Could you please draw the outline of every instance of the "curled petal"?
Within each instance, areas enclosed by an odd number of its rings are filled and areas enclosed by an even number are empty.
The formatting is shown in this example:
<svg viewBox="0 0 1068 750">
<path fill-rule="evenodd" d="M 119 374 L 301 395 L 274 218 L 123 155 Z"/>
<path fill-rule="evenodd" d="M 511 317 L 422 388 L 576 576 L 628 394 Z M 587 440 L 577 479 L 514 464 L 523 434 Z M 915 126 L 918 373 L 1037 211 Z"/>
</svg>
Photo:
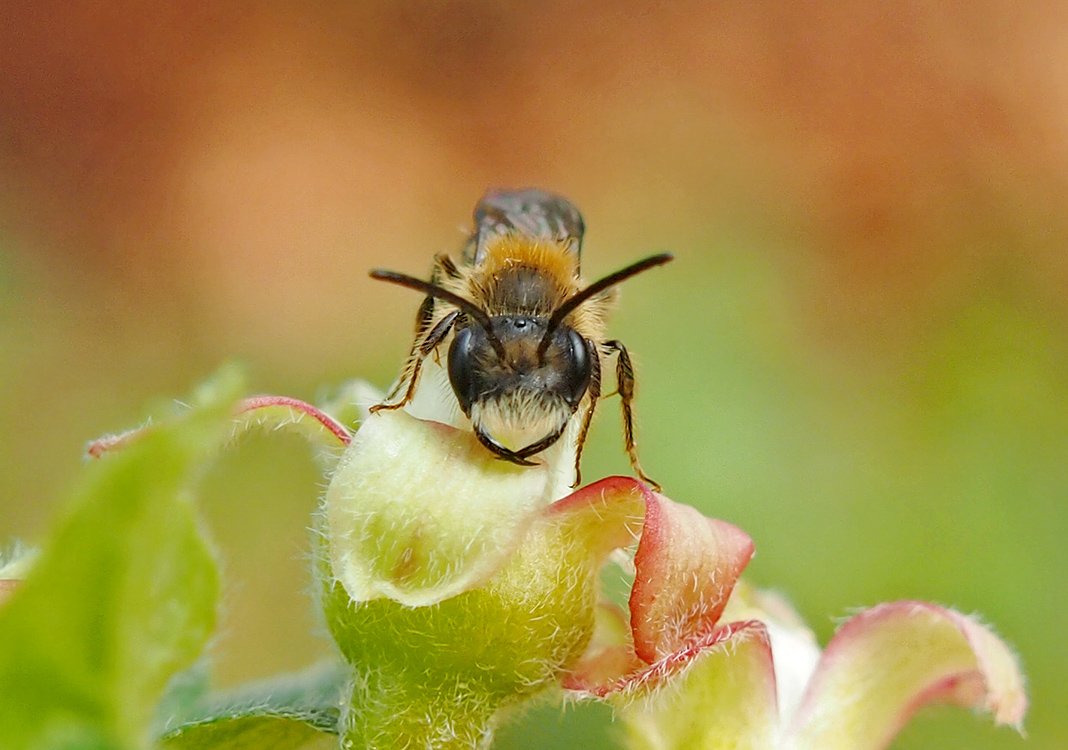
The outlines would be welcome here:
<svg viewBox="0 0 1068 750">
<path fill-rule="evenodd" d="M 677 504 L 656 493 L 651 493 L 646 505 L 645 525 L 635 558 L 635 580 L 630 599 L 631 620 L 634 632 L 635 652 L 644 660 L 650 662 L 677 651 L 697 634 L 705 632 L 718 621 L 738 578 L 753 555 L 753 542 L 743 531 L 725 522 L 705 517 L 691 507 Z"/>
<path fill-rule="evenodd" d="M 574 666 L 563 682 L 564 688 L 575 692 L 602 695 L 615 686 L 622 676 L 637 673 L 647 666 L 634 654 L 630 628 L 624 611 L 612 603 L 603 602 L 595 609 L 595 620 L 592 638 L 580 662 Z"/>
<path fill-rule="evenodd" d="M 151 422 L 140 427 L 127 430 L 120 433 L 115 433 L 104 435 L 89 442 L 86 447 L 86 458 L 99 458 L 106 454 L 123 448 L 146 433 L 151 427 Z"/>
<path fill-rule="evenodd" d="M 294 398 L 279 396 L 261 395 L 245 399 L 236 406 L 232 438 L 256 426 L 284 429 L 294 428 L 312 443 L 323 447 L 336 449 L 348 445 L 351 439 L 348 429 L 315 406 Z M 99 458 L 106 454 L 123 448 L 144 435 L 153 428 L 150 422 L 140 427 L 114 434 L 106 435 L 91 441 L 86 448 L 86 455 L 91 458 Z"/>
<path fill-rule="evenodd" d="M 753 554 L 753 543 L 744 532 L 724 522 L 704 517 L 694 509 L 671 501 L 634 479 L 612 477 L 588 486 L 552 506 L 550 514 L 570 525 L 592 553 L 604 555 L 612 549 L 639 542 L 635 556 L 635 580 L 629 603 L 631 643 L 635 656 L 648 665 L 679 652 L 708 635 L 714 629 L 739 575 Z M 591 676 L 576 676 L 576 682 L 589 688 L 597 682 Z"/>
<path fill-rule="evenodd" d="M 779 710 L 782 716 L 789 717 L 794 714 L 820 659 L 821 651 L 814 635 L 787 599 L 776 592 L 757 589 L 743 581 L 736 587 L 723 614 L 724 620 L 733 621 L 753 619 L 761 621 L 767 629 L 773 652 Z"/>
<path fill-rule="evenodd" d="M 477 441 L 471 432 L 415 418 L 400 410 L 377 412 L 364 422 L 338 464 L 325 498 L 326 533 L 332 572 L 355 603 L 385 597 L 411 607 L 431 605 L 475 587 L 498 570 L 515 549 L 526 531 L 550 502 L 562 492 L 560 477 L 551 460 L 534 467 L 521 467 L 498 460 Z"/>
<path fill-rule="evenodd" d="M 618 705 L 628 736 L 628 747 L 638 750 L 693 750 L 701 748 L 732 748 L 738 750 L 765 750 L 774 747 L 778 723 L 774 670 L 768 634 L 762 623 L 748 620 L 727 625 L 654 664 L 620 684 L 611 701 Z"/>
<path fill-rule="evenodd" d="M 269 395 L 260 395 L 243 400 L 238 406 L 236 413 L 235 433 L 252 426 L 264 426 L 274 429 L 295 428 L 312 443 L 322 443 L 331 447 L 345 447 L 351 442 L 351 434 L 347 428 L 314 406 L 294 398 Z"/>
<path fill-rule="evenodd" d="M 885 747 L 917 709 L 931 702 L 947 702 L 992 712 L 995 722 L 1019 727 L 1028 706 L 1018 661 L 1007 645 L 977 621 L 958 612 L 923 602 L 904 601 L 877 606 L 848 620 L 829 644 L 789 731 L 790 749 L 853 750 Z"/>
</svg>

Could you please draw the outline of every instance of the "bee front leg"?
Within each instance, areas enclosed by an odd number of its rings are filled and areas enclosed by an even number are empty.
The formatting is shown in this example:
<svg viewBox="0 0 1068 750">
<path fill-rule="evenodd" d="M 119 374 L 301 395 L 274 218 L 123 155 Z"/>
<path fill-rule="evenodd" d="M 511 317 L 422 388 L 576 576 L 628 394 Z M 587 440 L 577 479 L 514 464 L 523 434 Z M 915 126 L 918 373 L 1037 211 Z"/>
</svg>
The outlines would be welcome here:
<svg viewBox="0 0 1068 750">
<path fill-rule="evenodd" d="M 432 273 L 432 280 L 435 284 L 440 282 L 439 273 L 454 279 L 459 279 L 462 275 L 452 259 L 445 253 L 434 255 L 434 267 Z"/>
<path fill-rule="evenodd" d="M 632 362 L 624 345 L 618 339 L 604 342 L 605 349 L 610 352 L 614 351 L 617 355 L 616 375 L 617 379 L 617 388 L 621 401 L 624 427 L 625 449 L 628 455 L 632 468 L 637 476 L 657 491 L 661 489 L 660 485 L 643 471 L 638 458 L 634 428 L 632 401 L 634 394 L 635 379 Z"/>
<path fill-rule="evenodd" d="M 601 396 L 601 370 L 600 353 L 595 345 L 587 339 L 587 346 L 593 354 L 591 361 L 591 371 L 588 392 L 590 402 L 583 415 L 580 429 L 576 441 L 575 470 L 575 480 L 571 487 L 576 489 L 581 483 L 581 470 L 580 465 L 582 453 L 597 403 Z"/>
<path fill-rule="evenodd" d="M 443 318 L 429 330 L 420 342 L 413 346 L 413 352 L 405 368 L 406 375 L 390 395 L 385 402 L 371 407 L 369 412 L 373 413 L 383 410 L 392 410 L 400 408 L 409 403 L 414 396 L 421 372 L 423 360 L 439 345 L 452 328 L 459 314 L 459 310 L 454 310 Z M 396 394 L 406 380 L 407 388 L 401 400 L 393 403 L 388 403 Z"/>
<path fill-rule="evenodd" d="M 411 382 L 414 371 L 418 369 L 416 363 L 420 342 L 427 333 L 431 326 L 435 303 L 434 297 L 428 295 L 421 303 L 416 316 L 414 338 L 409 354 L 401 375 L 396 384 L 386 396 L 383 403 L 388 403 L 396 397 L 404 385 Z M 434 263 L 431 273 L 431 283 L 439 283 L 443 275 L 454 279 L 459 277 L 460 273 L 455 264 L 449 256 L 444 254 L 439 254 L 434 257 Z M 407 397 L 402 404 L 407 402 Z"/>
<path fill-rule="evenodd" d="M 386 396 L 383 403 L 388 403 L 396 397 L 405 383 L 411 382 L 412 372 L 416 365 L 419 343 L 431 325 L 435 301 L 433 297 L 428 296 L 421 303 L 416 315 L 415 336 L 407 359 L 401 375 L 396 384 Z M 378 410 L 372 407 L 372 411 Z"/>
</svg>

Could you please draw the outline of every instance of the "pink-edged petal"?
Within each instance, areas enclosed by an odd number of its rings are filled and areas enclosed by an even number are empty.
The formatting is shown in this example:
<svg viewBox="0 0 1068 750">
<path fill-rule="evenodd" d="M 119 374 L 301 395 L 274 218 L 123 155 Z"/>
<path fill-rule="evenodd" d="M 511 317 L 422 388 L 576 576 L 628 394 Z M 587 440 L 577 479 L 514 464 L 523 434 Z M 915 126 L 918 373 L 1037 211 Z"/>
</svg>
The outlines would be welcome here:
<svg viewBox="0 0 1068 750">
<path fill-rule="evenodd" d="M 547 512 L 548 518 L 568 527 L 577 542 L 583 544 L 592 557 L 604 558 L 615 549 L 630 546 L 639 540 L 643 529 L 646 503 L 652 496 L 651 490 L 639 481 L 627 477 L 613 476 L 598 481 L 583 487 L 551 505 Z"/>
<path fill-rule="evenodd" d="M 606 555 L 611 549 L 639 542 L 635 556 L 635 579 L 629 603 L 632 643 L 635 654 L 647 664 L 677 652 L 713 630 L 738 578 L 754 552 L 752 541 L 744 532 L 723 521 L 707 518 L 692 508 L 674 502 L 632 478 L 610 477 L 588 486 L 553 505 L 549 514 L 567 519 L 592 554 Z"/>
<path fill-rule="evenodd" d="M 151 422 L 140 427 L 131 429 L 118 433 L 114 433 L 102 436 L 91 441 L 86 446 L 86 457 L 96 459 L 104 455 L 121 449 L 148 432 L 151 428 Z"/>
<path fill-rule="evenodd" d="M 283 396 L 259 395 L 240 401 L 235 410 L 234 437 L 252 427 L 260 426 L 275 429 L 295 429 L 311 442 L 329 448 L 344 448 L 351 440 L 351 434 L 347 428 L 316 407 L 298 399 Z M 86 455 L 91 458 L 99 458 L 106 454 L 123 448 L 151 430 L 151 422 L 143 426 L 122 432 L 103 436 L 92 441 L 86 446 Z"/>
<path fill-rule="evenodd" d="M 633 750 L 697 750 L 703 748 L 730 748 L 734 750 L 768 750 L 775 747 L 778 725 L 774 668 L 767 632 L 762 623 L 747 621 L 728 624 L 653 664 L 615 686 L 609 697 L 618 710 L 626 731 L 627 747 Z"/>
<path fill-rule="evenodd" d="M 865 750 L 885 747 L 918 709 L 931 702 L 947 702 L 989 711 L 997 724 L 1010 724 L 1019 729 L 1028 705 L 1017 658 L 1003 641 L 974 619 L 946 608 L 923 602 L 905 601 L 876 606 L 848 620 L 829 643 L 788 734 L 791 750 Z"/>
<path fill-rule="evenodd" d="M 618 684 L 622 676 L 637 673 L 648 666 L 634 655 L 630 626 L 626 613 L 615 604 L 604 602 L 596 607 L 593 635 L 584 655 L 563 679 L 562 684 L 565 689 L 579 693 L 596 694 L 605 692 Z"/>
<path fill-rule="evenodd" d="M 301 400 L 289 397 L 269 395 L 259 395 L 241 401 L 236 411 L 237 423 L 234 432 L 254 426 L 261 426 L 273 429 L 282 429 L 293 428 L 312 442 L 340 449 L 350 444 L 352 435 L 346 427 L 316 407 Z"/>
<path fill-rule="evenodd" d="M 630 599 L 636 654 L 648 662 L 680 649 L 695 633 L 705 631 L 719 619 L 737 580 L 755 551 L 750 537 L 735 526 L 719 520 L 707 518 L 691 507 L 677 504 L 656 493 L 652 493 L 651 501 L 647 501 L 645 524 L 635 559 L 635 580 Z"/>
</svg>

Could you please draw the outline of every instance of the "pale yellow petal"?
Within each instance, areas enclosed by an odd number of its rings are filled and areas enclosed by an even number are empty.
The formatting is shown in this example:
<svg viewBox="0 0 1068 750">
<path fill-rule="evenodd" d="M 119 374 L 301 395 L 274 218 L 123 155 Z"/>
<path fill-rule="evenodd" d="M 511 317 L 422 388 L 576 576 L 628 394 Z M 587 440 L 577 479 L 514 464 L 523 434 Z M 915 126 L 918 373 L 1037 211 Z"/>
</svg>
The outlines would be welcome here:
<svg viewBox="0 0 1068 750">
<path fill-rule="evenodd" d="M 497 459 L 468 432 L 413 418 L 402 410 L 372 414 L 361 426 L 340 461 L 325 496 L 326 531 L 332 571 L 355 602 L 385 597 L 413 607 L 433 604 L 474 587 L 491 575 L 515 549 L 527 528 L 562 490 L 550 466 L 521 467 Z"/>
<path fill-rule="evenodd" d="M 627 747 L 633 750 L 769 750 L 775 747 L 778 724 L 774 674 L 770 649 L 766 631 L 760 622 L 744 622 L 723 627 L 704 642 L 695 644 L 656 663 L 645 672 L 630 680 L 622 690 L 610 697 L 617 706 L 625 728 Z"/>
<path fill-rule="evenodd" d="M 996 723 L 1020 726 L 1028 704 L 1017 659 L 1007 645 L 979 622 L 960 613 L 928 603 L 907 601 L 881 605 L 851 618 L 835 635 L 825 652 L 788 734 L 790 750 L 872 750 L 885 747 L 917 709 L 930 702 L 948 702 L 991 712 Z"/>
</svg>

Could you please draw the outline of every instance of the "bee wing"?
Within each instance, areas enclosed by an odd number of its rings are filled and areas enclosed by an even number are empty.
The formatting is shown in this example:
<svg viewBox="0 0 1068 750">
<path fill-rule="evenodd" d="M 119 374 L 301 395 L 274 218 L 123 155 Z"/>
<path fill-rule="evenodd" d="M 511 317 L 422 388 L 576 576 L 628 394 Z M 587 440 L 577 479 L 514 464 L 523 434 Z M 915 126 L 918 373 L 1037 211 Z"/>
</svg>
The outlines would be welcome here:
<svg viewBox="0 0 1068 750">
<path fill-rule="evenodd" d="M 533 238 L 560 242 L 569 240 L 576 257 L 581 255 L 581 244 L 585 228 L 583 219 L 576 207 L 565 198 L 537 189 L 517 190 L 489 190 L 476 206 L 474 213 L 476 231 L 464 251 L 464 260 L 471 265 L 479 265 L 485 257 L 487 243 L 496 237 L 509 233 L 518 233 Z"/>
</svg>

